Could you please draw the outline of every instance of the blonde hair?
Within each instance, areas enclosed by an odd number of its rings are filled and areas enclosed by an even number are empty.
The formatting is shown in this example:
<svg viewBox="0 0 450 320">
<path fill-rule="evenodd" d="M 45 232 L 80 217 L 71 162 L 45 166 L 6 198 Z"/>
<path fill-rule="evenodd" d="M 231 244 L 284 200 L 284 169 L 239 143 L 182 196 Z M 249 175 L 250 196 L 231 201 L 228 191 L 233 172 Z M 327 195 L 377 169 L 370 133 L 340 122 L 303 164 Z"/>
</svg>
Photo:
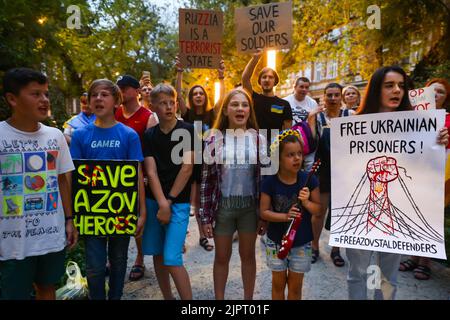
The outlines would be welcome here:
<svg viewBox="0 0 450 320">
<path fill-rule="evenodd" d="M 357 87 L 356 87 L 352 85 L 347 85 L 349 86 L 345 86 L 342 91 L 342 97 L 343 101 L 345 104 L 346 106 L 345 95 L 345 94 L 347 90 L 352 89 L 356 91 L 358 97 L 357 101 L 356 106 L 359 106 L 361 101 L 361 95 Z"/>
<path fill-rule="evenodd" d="M 234 89 L 229 91 L 225 97 L 219 111 L 216 119 L 214 123 L 213 128 L 221 131 L 226 129 L 229 127 L 229 123 L 228 116 L 225 115 L 224 112 L 231 100 L 235 95 L 240 94 L 244 95 L 247 100 L 248 100 L 250 108 L 250 115 L 246 125 L 247 125 L 247 130 L 251 128 L 257 130 L 258 126 L 255 113 L 252 99 L 248 92 L 242 89 Z"/>
</svg>

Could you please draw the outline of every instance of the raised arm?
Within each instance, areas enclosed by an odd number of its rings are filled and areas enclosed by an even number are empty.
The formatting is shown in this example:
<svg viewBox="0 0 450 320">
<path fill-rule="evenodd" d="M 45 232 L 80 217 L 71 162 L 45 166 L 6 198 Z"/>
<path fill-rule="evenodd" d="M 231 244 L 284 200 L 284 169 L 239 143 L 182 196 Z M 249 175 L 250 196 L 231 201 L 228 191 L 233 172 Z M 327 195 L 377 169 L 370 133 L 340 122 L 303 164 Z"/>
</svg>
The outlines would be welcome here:
<svg viewBox="0 0 450 320">
<path fill-rule="evenodd" d="M 225 88 L 224 75 L 225 67 L 224 60 L 222 60 L 221 59 L 220 64 L 218 71 L 218 77 L 220 84 L 220 94 L 219 98 L 217 102 L 214 106 L 214 113 L 216 117 L 218 113 L 222 104 L 225 94 Z"/>
<path fill-rule="evenodd" d="M 243 88 L 249 92 L 251 94 L 253 93 L 253 89 L 251 83 L 251 78 L 253 74 L 254 70 L 260 59 L 263 52 L 263 50 L 262 49 L 258 49 L 258 51 L 254 54 L 253 55 L 251 59 L 246 66 L 242 75 L 242 84 Z"/>
<path fill-rule="evenodd" d="M 176 89 L 178 100 L 179 107 L 181 112 L 182 117 L 183 116 L 187 113 L 187 108 L 184 97 L 182 93 L 182 74 L 184 70 L 182 66 L 178 56 L 176 56 L 175 61 L 175 65 L 177 74 L 176 81 Z"/>
</svg>

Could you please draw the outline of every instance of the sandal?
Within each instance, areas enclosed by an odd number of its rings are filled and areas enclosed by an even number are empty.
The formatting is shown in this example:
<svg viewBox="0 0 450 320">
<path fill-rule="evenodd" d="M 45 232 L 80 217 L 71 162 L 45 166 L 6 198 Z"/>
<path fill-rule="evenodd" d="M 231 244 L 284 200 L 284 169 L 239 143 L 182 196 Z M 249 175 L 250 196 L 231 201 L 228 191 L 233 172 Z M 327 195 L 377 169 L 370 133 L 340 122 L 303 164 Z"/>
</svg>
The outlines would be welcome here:
<svg viewBox="0 0 450 320">
<path fill-rule="evenodd" d="M 428 280 L 430 277 L 431 273 L 431 269 L 427 266 L 422 265 L 418 265 L 413 271 L 414 273 L 414 277 L 419 280 Z"/>
<path fill-rule="evenodd" d="M 207 251 L 212 251 L 214 247 L 213 245 L 209 244 L 208 240 L 205 236 L 205 238 L 201 238 L 199 241 L 200 246 L 201 246 Z"/>
<path fill-rule="evenodd" d="M 335 251 L 331 251 L 331 252 L 330 256 L 332 260 L 334 265 L 338 267 L 341 267 L 345 265 L 345 262 L 343 258 L 341 257 L 339 249 Z"/>
<path fill-rule="evenodd" d="M 316 249 L 312 249 L 311 263 L 313 264 L 316 263 L 319 257 L 319 249 L 315 250 Z"/>
<path fill-rule="evenodd" d="M 131 270 L 130 272 L 129 279 L 131 281 L 137 281 L 144 277 L 145 266 L 143 265 L 134 265 Z"/>
<path fill-rule="evenodd" d="M 411 259 L 407 259 L 406 261 L 400 262 L 399 269 L 399 271 L 405 272 L 406 271 L 411 271 L 417 268 L 418 264 L 414 261 Z"/>
</svg>

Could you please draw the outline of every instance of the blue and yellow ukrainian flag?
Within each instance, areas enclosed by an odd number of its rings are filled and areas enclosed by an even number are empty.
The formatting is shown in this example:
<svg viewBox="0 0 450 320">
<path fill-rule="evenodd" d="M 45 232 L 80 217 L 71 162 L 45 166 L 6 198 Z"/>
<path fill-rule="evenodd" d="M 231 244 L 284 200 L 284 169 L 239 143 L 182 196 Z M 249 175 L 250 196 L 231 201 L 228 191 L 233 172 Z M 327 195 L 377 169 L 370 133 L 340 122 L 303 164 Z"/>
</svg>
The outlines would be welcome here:
<svg viewBox="0 0 450 320">
<path fill-rule="evenodd" d="M 271 112 L 275 113 L 282 114 L 284 109 L 284 106 L 274 105 L 272 105 L 271 108 Z"/>
</svg>

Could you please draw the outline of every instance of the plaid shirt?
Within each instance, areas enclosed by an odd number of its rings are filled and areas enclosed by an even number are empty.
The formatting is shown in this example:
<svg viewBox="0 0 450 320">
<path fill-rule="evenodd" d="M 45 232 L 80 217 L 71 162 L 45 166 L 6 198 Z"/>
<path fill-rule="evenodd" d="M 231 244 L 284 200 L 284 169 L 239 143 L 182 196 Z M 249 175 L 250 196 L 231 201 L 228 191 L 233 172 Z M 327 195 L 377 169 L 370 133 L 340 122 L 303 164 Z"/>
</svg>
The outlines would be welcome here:
<svg viewBox="0 0 450 320">
<path fill-rule="evenodd" d="M 202 168 L 202 172 L 200 188 L 200 206 L 199 213 L 202 224 L 213 224 L 214 221 L 219 208 L 219 204 L 221 199 L 221 188 L 222 164 L 219 164 L 214 161 L 212 164 L 203 163 Z M 224 142 L 223 133 L 222 135 L 222 139 L 216 140 L 215 136 L 211 136 L 206 142 L 205 151 L 208 151 L 205 154 L 215 157 L 216 151 L 215 147 L 219 147 L 219 150 L 223 150 Z M 255 196 L 256 200 L 257 212 L 259 214 L 260 182 L 261 184 L 261 169 L 260 156 L 258 151 L 257 156 L 257 163 L 255 167 L 255 180 L 256 192 Z M 257 150 L 259 150 L 261 136 L 256 134 L 257 146 Z M 263 143 L 261 147 L 266 148 L 265 143 Z"/>
</svg>

